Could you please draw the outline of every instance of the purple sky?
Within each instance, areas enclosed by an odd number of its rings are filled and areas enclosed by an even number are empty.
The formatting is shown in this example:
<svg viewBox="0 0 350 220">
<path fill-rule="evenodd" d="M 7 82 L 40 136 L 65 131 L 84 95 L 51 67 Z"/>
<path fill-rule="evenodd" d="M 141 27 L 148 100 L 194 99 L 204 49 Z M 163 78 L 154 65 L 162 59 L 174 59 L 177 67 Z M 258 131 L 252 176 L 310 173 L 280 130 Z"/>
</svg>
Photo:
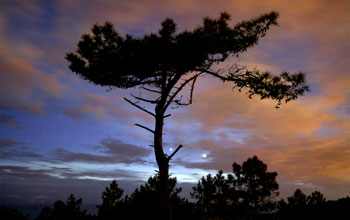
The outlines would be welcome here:
<svg viewBox="0 0 350 220">
<path fill-rule="evenodd" d="M 0 145 L 1 203 L 41 203 L 64 199 L 71 193 L 82 196 L 85 202 L 98 203 L 103 190 L 114 178 L 129 193 L 155 173 L 156 168 L 152 147 L 152 135 L 132 124 L 139 123 L 153 127 L 153 120 L 125 102 L 122 98 L 137 90 L 114 90 L 110 92 L 81 79 L 69 70 L 64 55 L 74 50 L 82 34 L 88 32 L 94 23 L 112 22 L 119 33 L 137 36 L 158 31 L 161 21 L 167 17 L 173 18 L 178 24 L 179 31 L 193 28 L 200 24 L 205 16 L 217 17 L 222 10 L 232 14 L 232 24 L 274 10 L 280 13 L 279 26 L 272 28 L 259 44 L 238 58 L 231 58 L 223 67 L 237 61 L 253 69 L 269 70 L 273 73 L 303 71 L 307 73 L 307 80 L 311 87 L 311 92 L 299 99 L 275 109 L 276 102 L 256 98 L 248 99 L 244 93 L 232 92 L 232 85 L 222 83 L 210 77 L 200 78 L 194 94 L 194 102 L 191 106 L 170 110 L 173 116 L 166 119 L 165 148 L 166 153 L 180 144 L 185 145 L 171 163 L 170 173 L 187 189 L 202 176 L 220 169 L 230 173 L 232 162 L 240 163 L 255 154 L 267 164 L 270 171 L 277 171 L 282 196 L 290 195 L 297 187 L 308 193 L 315 190 L 323 192 L 328 199 L 336 199 L 348 195 L 350 187 L 350 31 L 350 1 L 344 0 L 276 1 L 185 1 L 181 0 L 165 1 L 31 1 L 13 1 L 1 0 L 0 6 Z M 202 158 L 202 154 L 207 154 L 207 158 Z"/>
</svg>

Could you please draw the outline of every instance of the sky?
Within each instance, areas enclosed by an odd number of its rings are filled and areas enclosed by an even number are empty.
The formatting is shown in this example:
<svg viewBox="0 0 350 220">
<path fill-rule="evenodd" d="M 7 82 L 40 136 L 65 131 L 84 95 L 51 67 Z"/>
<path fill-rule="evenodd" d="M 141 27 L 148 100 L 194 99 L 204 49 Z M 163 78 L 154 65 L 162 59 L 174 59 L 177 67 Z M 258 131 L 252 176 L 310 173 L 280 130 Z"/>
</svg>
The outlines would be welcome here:
<svg viewBox="0 0 350 220">
<path fill-rule="evenodd" d="M 18 1 L 0 0 L 0 178 L 1 203 L 50 203 L 59 199 L 64 200 L 71 193 L 83 198 L 83 202 L 98 204 L 103 190 L 113 179 L 129 194 L 157 171 L 150 133 L 133 125 L 138 123 L 153 127 L 152 119 L 123 100 L 132 93 L 140 94 L 138 90 L 125 90 L 117 89 L 107 92 L 105 88 L 93 85 L 81 79 L 69 70 L 64 54 L 74 51 L 82 33 L 88 33 L 94 24 L 102 24 L 106 21 L 113 23 L 117 32 L 123 35 L 128 34 L 138 37 L 158 31 L 162 20 L 168 17 L 173 18 L 178 25 L 178 31 L 190 30 L 200 25 L 206 16 L 218 17 L 223 10 L 231 14 L 231 25 L 271 11 L 279 12 L 278 26 L 274 26 L 258 44 L 236 58 L 230 58 L 223 66 L 237 62 L 250 68 L 274 73 L 302 71 L 306 73 L 311 92 L 276 109 L 276 102 L 257 98 L 250 99 L 244 94 L 232 89 L 232 85 L 223 83 L 211 77 L 204 77 L 198 80 L 192 105 L 170 110 L 172 116 L 165 120 L 164 150 L 168 154 L 180 144 L 184 146 L 171 161 L 170 173 L 184 189 L 184 195 L 189 197 L 188 193 L 193 185 L 203 176 L 221 169 L 226 173 L 232 172 L 232 162 L 241 163 L 256 154 L 267 165 L 269 171 L 277 171 L 281 197 L 290 196 L 298 187 L 307 193 L 317 190 L 322 192 L 328 199 L 337 199 L 349 195 L 350 191 L 350 0 L 265 0 L 230 1 L 216 0 L 181 0 L 163 1 L 159 0 L 99 1 Z"/>
</svg>

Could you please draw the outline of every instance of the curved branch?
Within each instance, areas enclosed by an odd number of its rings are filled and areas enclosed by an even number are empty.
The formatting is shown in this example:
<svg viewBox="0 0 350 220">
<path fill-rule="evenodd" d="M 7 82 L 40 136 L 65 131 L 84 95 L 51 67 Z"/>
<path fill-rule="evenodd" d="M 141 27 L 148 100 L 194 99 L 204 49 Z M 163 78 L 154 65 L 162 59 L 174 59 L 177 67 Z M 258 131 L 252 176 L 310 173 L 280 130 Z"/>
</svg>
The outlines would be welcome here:
<svg viewBox="0 0 350 220">
<path fill-rule="evenodd" d="M 198 73 L 186 80 L 184 81 L 186 82 L 182 83 L 170 97 L 168 101 L 167 101 L 165 105 L 165 109 L 167 109 L 169 106 L 174 100 L 174 99 L 179 92 L 190 82 L 193 80 L 194 80 L 203 73 L 205 72 L 201 72 L 199 73 Z M 191 89 L 191 94 L 193 91 L 193 89 Z M 191 95 L 192 97 L 192 94 Z"/>
<path fill-rule="evenodd" d="M 193 93 L 195 84 L 198 77 L 198 76 L 194 78 L 192 82 L 190 94 L 190 98 L 188 102 L 186 103 L 181 103 L 181 99 L 182 97 L 178 100 L 173 101 L 178 105 L 182 106 L 186 106 L 192 104 L 193 98 Z"/>
</svg>

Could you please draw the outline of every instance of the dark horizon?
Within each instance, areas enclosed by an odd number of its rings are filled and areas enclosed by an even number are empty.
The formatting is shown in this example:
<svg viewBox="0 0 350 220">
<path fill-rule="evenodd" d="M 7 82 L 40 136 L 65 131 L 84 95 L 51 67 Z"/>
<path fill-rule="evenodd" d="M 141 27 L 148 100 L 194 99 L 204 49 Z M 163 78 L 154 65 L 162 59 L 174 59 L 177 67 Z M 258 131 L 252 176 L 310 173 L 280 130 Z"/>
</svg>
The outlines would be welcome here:
<svg viewBox="0 0 350 220">
<path fill-rule="evenodd" d="M 310 217 L 329 215 L 332 215 L 332 212 L 336 211 L 338 216 L 346 216 L 345 206 L 350 204 L 350 198 L 348 195 L 333 201 L 326 198 L 322 202 L 321 197 L 315 195 L 312 200 L 311 197 L 314 193 L 319 193 L 322 197 L 323 193 L 318 191 L 306 192 L 301 191 L 307 198 L 306 203 L 304 208 L 294 206 L 300 203 L 303 203 L 303 198 L 298 196 L 298 188 L 296 191 L 284 196 L 279 195 L 271 197 L 272 201 L 276 202 L 277 206 L 277 211 L 282 219 L 285 217 L 305 215 L 307 212 Z M 44 212 L 45 208 L 48 207 L 52 210 L 56 209 L 56 203 L 60 201 L 65 202 L 67 201 L 68 196 L 64 199 L 57 199 L 53 201 L 30 204 L 12 203 L 14 204 L 0 202 L 1 216 L 6 217 L 4 210 L 11 208 L 15 208 L 25 215 L 29 215 L 31 219 L 37 218 L 39 214 Z M 79 193 L 70 193 L 70 196 L 73 196 L 77 199 L 82 199 L 82 203 L 79 209 L 90 216 L 91 215 L 95 218 L 103 218 L 99 210 L 104 198 L 100 198 L 99 202 L 88 203 L 83 197 L 79 196 Z M 194 205 L 200 201 L 192 196 L 194 195 L 189 196 L 189 192 L 193 193 L 198 189 L 198 185 L 186 184 L 185 185 L 180 183 L 175 186 L 177 188 L 182 188 L 182 192 L 179 194 L 180 198 L 188 199 L 189 202 Z M 125 199 L 134 194 L 138 191 L 134 189 L 131 193 L 127 190 L 122 182 L 117 183 L 119 188 L 123 190 L 123 194 L 121 194 L 121 199 Z M 120 211 L 124 210 L 126 208 L 121 202 L 117 207 L 121 206 Z M 105 187 L 103 191 L 107 188 L 110 188 L 112 183 L 110 183 Z M 86 179 L 81 183 L 86 187 Z M 197 183 L 204 184 L 203 179 Z M 276 189 L 277 193 L 281 187 L 277 187 Z M 320 210 L 324 213 L 320 215 Z M 196 216 L 203 214 L 197 213 Z M 227 177 L 225 174 L 224 176 L 225 180 Z M 258 175 L 262 175 L 255 171 Z M 94 193 L 90 192 L 90 196 Z M 205 179 L 209 178 L 206 175 Z M 139 184 L 138 189 L 141 189 Z M 144 182 L 142 185 L 146 186 Z M 269 173 L 271 170 L 267 170 Z M 266 184 L 270 181 L 266 181 Z M 146 194 L 149 199 L 149 195 Z M 129 197 L 130 198 L 136 198 L 134 197 Z M 287 207 L 282 208 L 287 205 Z"/>
</svg>

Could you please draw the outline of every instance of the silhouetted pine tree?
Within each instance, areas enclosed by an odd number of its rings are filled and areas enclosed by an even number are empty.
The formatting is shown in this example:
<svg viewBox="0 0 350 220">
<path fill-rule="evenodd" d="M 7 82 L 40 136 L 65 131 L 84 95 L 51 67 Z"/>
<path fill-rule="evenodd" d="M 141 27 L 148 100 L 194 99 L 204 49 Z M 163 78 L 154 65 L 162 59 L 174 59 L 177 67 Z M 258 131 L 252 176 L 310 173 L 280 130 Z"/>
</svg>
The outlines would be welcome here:
<svg viewBox="0 0 350 220">
<path fill-rule="evenodd" d="M 260 16 L 247 21 L 243 21 L 233 26 L 229 26 L 230 15 L 224 11 L 217 20 L 208 17 L 204 18 L 203 24 L 193 30 L 176 33 L 177 29 L 175 22 L 171 19 L 166 19 L 161 23 L 161 27 L 157 34 L 150 34 L 140 38 L 135 38 L 130 35 L 122 36 L 114 30 L 113 25 L 107 21 L 104 26 L 94 25 L 90 34 L 83 34 L 75 52 L 66 54 L 66 58 L 70 63 L 69 68 L 84 79 L 97 85 L 105 86 L 110 89 L 117 87 L 124 89 L 136 87 L 150 96 L 133 96 L 133 100 L 125 98 L 126 101 L 154 118 L 154 130 L 139 124 L 136 125 L 149 131 L 153 136 L 153 145 L 156 161 L 159 169 L 160 187 L 162 206 L 158 211 L 162 213 L 164 219 L 172 219 L 171 198 L 169 190 L 169 163 L 173 156 L 182 146 L 181 145 L 170 155 L 165 154 L 163 148 L 163 135 L 164 119 L 169 116 L 167 112 L 170 106 L 186 106 L 192 103 L 193 92 L 198 78 L 207 75 L 225 82 L 229 82 L 239 91 L 244 90 L 249 97 L 257 95 L 262 99 L 267 98 L 277 100 L 277 107 L 283 102 L 289 102 L 308 91 L 308 87 L 305 83 L 305 75 L 301 71 L 293 74 L 284 72 L 278 76 L 256 70 L 250 71 L 236 64 L 226 69 L 218 69 L 216 65 L 225 61 L 231 56 L 238 56 L 251 47 L 257 44 L 259 39 L 265 36 L 270 27 L 277 24 L 278 13 L 272 12 Z M 182 99 L 183 90 L 186 86 L 190 88 L 188 101 Z M 154 106 L 154 111 L 148 110 L 138 102 Z"/>
<path fill-rule="evenodd" d="M 326 202 L 326 200 L 324 196 L 321 192 L 317 191 L 313 191 L 315 192 L 311 192 L 313 193 L 307 197 L 307 204 L 310 205 L 318 205 L 322 204 Z"/>
<path fill-rule="evenodd" d="M 116 180 L 113 180 L 109 187 L 106 187 L 105 191 L 102 194 L 102 205 L 97 205 L 98 211 L 98 217 L 105 220 L 114 219 L 120 214 L 120 208 L 122 208 L 121 199 L 123 192 L 123 190 L 119 188 Z"/>
<path fill-rule="evenodd" d="M 223 171 L 219 171 L 213 178 L 210 174 L 203 178 L 198 182 L 197 186 L 193 187 L 193 192 L 191 193 L 191 197 L 196 200 L 197 210 L 202 217 L 210 218 L 231 219 L 237 218 L 250 219 L 255 219 L 262 215 L 271 214 L 275 208 L 273 200 L 278 193 L 277 191 L 278 187 L 276 180 L 277 172 L 267 172 L 267 166 L 255 156 L 242 163 L 242 166 L 236 163 L 233 164 L 233 174 L 228 174 L 227 179 L 223 175 Z"/>
<path fill-rule="evenodd" d="M 237 192 L 239 193 L 240 200 L 243 208 L 248 210 L 249 215 L 253 216 L 253 217 L 263 213 L 268 213 L 272 212 L 274 207 L 273 203 L 274 198 L 279 194 L 277 191 L 279 187 L 277 181 L 276 183 L 277 172 L 267 172 L 267 165 L 260 160 L 255 156 L 252 158 L 248 158 L 247 161 L 243 162 L 242 166 L 236 163 L 233 163 L 233 173 L 232 184 Z"/>
<path fill-rule="evenodd" d="M 77 220 L 82 219 L 86 216 L 86 212 L 85 210 L 81 210 L 82 200 L 82 198 L 78 199 L 75 198 L 73 194 L 69 194 L 71 195 L 67 198 L 66 205 L 66 218 L 68 219 Z"/>
</svg>

